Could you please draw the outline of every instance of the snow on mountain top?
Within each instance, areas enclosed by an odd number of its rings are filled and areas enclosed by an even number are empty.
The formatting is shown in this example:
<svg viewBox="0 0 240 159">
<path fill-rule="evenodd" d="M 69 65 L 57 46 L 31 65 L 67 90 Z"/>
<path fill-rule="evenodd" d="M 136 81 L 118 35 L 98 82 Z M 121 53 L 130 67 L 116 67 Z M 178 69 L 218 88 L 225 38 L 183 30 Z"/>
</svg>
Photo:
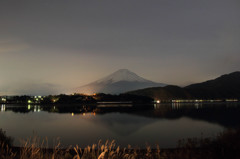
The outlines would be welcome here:
<svg viewBox="0 0 240 159">
<path fill-rule="evenodd" d="M 139 82 L 152 82 L 150 81 L 145 79 L 130 71 L 126 69 L 121 69 L 113 73 L 108 76 L 97 81 L 95 82 L 100 83 L 113 83 L 121 81 Z"/>
</svg>

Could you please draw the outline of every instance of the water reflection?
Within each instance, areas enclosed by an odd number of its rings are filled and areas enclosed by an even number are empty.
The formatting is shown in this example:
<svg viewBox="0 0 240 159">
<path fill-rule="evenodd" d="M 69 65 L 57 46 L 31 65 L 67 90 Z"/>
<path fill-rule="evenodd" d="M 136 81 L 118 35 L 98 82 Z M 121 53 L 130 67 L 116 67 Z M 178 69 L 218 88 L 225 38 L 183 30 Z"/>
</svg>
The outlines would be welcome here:
<svg viewBox="0 0 240 159">
<path fill-rule="evenodd" d="M 73 116 L 76 115 L 80 115 L 84 116 L 87 113 L 95 116 L 96 114 L 100 115 L 114 112 L 125 113 L 133 115 L 142 116 L 150 118 L 175 119 L 178 119 L 184 117 L 206 121 L 212 123 L 216 123 L 221 125 L 227 128 L 234 128 L 239 127 L 240 115 L 239 117 L 240 112 L 240 108 L 239 103 L 217 104 L 190 103 L 175 103 L 165 104 L 159 103 L 161 104 L 157 104 L 146 106 L 147 107 L 142 106 L 128 107 L 99 107 L 96 105 L 90 105 L 92 106 L 84 105 L 77 106 L 61 105 L 46 106 L 34 105 L 21 106 L 17 105 L 9 105 L 1 104 L 1 112 L 8 111 L 16 112 L 21 113 L 27 113 L 32 112 L 36 113 L 41 111 L 53 113 L 69 113 Z"/>
<path fill-rule="evenodd" d="M 123 145 L 131 144 L 144 147 L 146 142 L 153 144 L 159 143 L 161 147 L 172 147 L 176 145 L 178 139 L 192 137 L 200 137 L 202 133 L 206 136 L 211 136 L 222 131 L 225 128 L 238 128 L 240 125 L 240 108 L 239 104 L 198 104 L 176 103 L 164 104 L 161 103 L 147 106 L 119 107 L 110 108 L 108 107 L 99 107 L 96 105 L 83 105 L 79 106 L 75 105 L 53 105 L 49 106 L 31 105 L 24 106 L 16 105 L 1 105 L 0 126 L 9 133 L 8 134 L 16 139 L 31 136 L 33 131 L 37 132 L 40 136 L 49 138 L 60 137 L 62 142 L 68 145 L 71 144 L 83 144 L 82 146 L 95 143 L 100 139 L 105 140 L 110 139 L 114 139 Z M 18 145 L 17 139 L 15 145 Z"/>
<path fill-rule="evenodd" d="M 1 112 L 3 112 L 7 109 L 6 108 L 5 104 L 2 104 L 1 107 Z"/>
</svg>

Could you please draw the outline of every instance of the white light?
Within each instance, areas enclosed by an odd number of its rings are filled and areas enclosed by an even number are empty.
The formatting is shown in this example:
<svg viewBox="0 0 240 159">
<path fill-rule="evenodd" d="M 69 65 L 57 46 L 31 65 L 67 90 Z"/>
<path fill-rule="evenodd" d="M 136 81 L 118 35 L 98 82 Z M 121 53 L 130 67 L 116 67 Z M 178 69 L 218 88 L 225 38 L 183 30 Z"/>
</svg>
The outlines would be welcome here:
<svg viewBox="0 0 240 159">
<path fill-rule="evenodd" d="M 4 112 L 5 110 L 5 105 L 3 103 L 1 106 L 1 112 Z"/>
</svg>

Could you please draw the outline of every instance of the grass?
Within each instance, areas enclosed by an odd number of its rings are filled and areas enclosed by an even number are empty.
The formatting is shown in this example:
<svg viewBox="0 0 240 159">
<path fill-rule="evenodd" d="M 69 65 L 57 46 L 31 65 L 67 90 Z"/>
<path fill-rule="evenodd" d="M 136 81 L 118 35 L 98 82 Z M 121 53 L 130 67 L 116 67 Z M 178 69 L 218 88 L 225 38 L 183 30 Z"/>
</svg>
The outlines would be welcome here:
<svg viewBox="0 0 240 159">
<path fill-rule="evenodd" d="M 43 138 L 43 140 L 36 136 L 22 141 L 22 147 L 17 148 L 5 143 L 6 139 L 0 140 L 1 145 L 0 150 L 0 158 L 3 159 L 204 159 L 240 159 L 240 130 L 237 131 L 233 130 L 228 131 L 220 134 L 215 138 L 200 138 L 188 139 L 180 140 L 177 148 L 173 149 L 160 149 L 158 145 L 154 149 L 148 146 L 144 149 L 140 149 L 132 148 L 129 144 L 127 148 L 121 148 L 116 145 L 115 141 L 108 141 L 104 142 L 100 141 L 96 144 L 82 148 L 77 145 L 73 147 L 66 148 L 62 148 L 59 140 L 56 141 L 54 148 L 48 148 L 48 140 Z M 4 137 L 9 139 L 4 132 Z"/>
<path fill-rule="evenodd" d="M 119 146 L 116 146 L 115 141 L 107 141 L 103 144 L 101 140 L 96 144 L 82 148 L 77 145 L 75 147 L 71 147 L 64 149 L 60 147 L 60 142 L 52 149 L 46 148 L 46 140 L 42 140 L 40 143 L 40 138 L 34 137 L 25 141 L 25 143 L 22 147 L 18 148 L 1 148 L 0 153 L 1 151 L 1 159 L 128 159 L 147 158 L 151 158 L 164 159 L 161 157 L 161 152 L 158 145 L 157 151 L 156 149 L 153 154 L 151 147 L 147 147 L 145 151 L 138 149 L 132 149 L 130 145 L 126 148 L 121 149 Z"/>
</svg>

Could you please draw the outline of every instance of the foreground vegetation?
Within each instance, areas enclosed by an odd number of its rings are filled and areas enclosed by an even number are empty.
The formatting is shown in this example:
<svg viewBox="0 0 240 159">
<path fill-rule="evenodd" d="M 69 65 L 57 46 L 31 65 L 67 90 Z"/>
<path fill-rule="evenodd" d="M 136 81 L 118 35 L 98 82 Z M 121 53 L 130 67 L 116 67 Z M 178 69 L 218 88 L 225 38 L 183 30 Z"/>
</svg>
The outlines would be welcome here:
<svg viewBox="0 0 240 159">
<path fill-rule="evenodd" d="M 146 149 L 142 149 L 132 148 L 129 144 L 128 148 L 121 148 L 116 145 L 114 141 L 102 143 L 101 141 L 97 144 L 83 148 L 76 146 L 65 149 L 61 148 L 60 142 L 57 142 L 56 146 L 51 149 L 47 148 L 47 140 L 40 140 L 40 138 L 36 137 L 31 138 L 23 142 L 22 147 L 18 148 L 11 146 L 13 140 L 4 133 L 1 129 L 0 131 L 0 158 L 3 159 L 204 159 L 240 159 L 240 131 L 230 130 L 219 135 L 215 138 L 198 138 L 194 139 L 180 140 L 177 148 L 173 149 L 161 149 L 157 145 L 154 149 L 147 145 Z"/>
</svg>

